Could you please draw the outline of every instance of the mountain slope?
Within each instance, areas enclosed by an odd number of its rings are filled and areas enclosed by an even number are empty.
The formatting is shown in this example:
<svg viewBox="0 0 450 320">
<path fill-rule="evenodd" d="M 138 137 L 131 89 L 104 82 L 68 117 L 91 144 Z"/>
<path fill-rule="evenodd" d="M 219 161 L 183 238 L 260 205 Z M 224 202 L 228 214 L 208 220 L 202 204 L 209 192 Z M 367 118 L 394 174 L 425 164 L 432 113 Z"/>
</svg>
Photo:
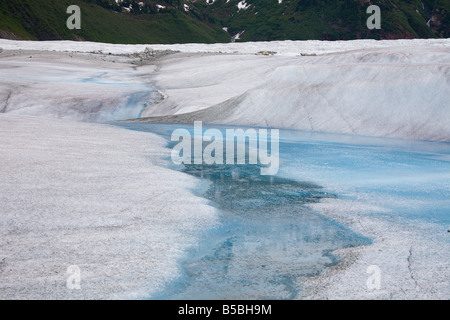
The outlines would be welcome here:
<svg viewBox="0 0 450 320">
<path fill-rule="evenodd" d="M 49 0 L 12 0 L 8 1 L 2 0 L 0 4 L 0 37 L 5 38 L 40 40 L 84 40 L 115 43 L 170 43 L 203 42 L 208 43 L 229 41 L 229 36 L 217 26 L 211 25 L 200 21 L 179 10 L 168 10 L 154 14 L 135 15 L 126 13 L 117 12 L 97 4 L 102 1 L 62 0 L 55 1 Z M 81 7 L 81 30 L 69 30 L 66 26 L 66 22 L 69 16 L 66 12 L 68 6 L 74 4 Z"/>
<path fill-rule="evenodd" d="M 241 33 L 240 41 L 301 40 L 311 39 L 326 40 L 371 38 L 378 39 L 450 37 L 450 0 L 435 1 L 391 0 L 368 1 L 348 0 L 224 0 L 216 0 L 212 5 L 206 5 L 201 1 L 195 2 L 195 8 L 225 27 L 232 36 Z M 381 10 L 382 30 L 368 30 L 366 23 L 369 16 L 366 11 L 371 4 L 378 5 Z"/>
<path fill-rule="evenodd" d="M 72 40 L 84 40 L 117 43 L 170 43 L 247 41 L 302 40 L 310 39 L 325 40 L 422 38 L 450 37 L 450 0 L 380 0 L 376 1 L 354 0 L 109 0 L 61 0 L 57 1 L 45 0 L 0 0 L 0 38 L 47 40 L 65 39 Z M 82 13 L 82 30 L 69 30 L 66 26 L 67 15 L 66 8 L 73 4 L 80 5 Z M 370 15 L 366 13 L 367 7 L 372 4 L 378 5 L 381 9 L 381 30 L 369 30 L 365 24 Z"/>
</svg>

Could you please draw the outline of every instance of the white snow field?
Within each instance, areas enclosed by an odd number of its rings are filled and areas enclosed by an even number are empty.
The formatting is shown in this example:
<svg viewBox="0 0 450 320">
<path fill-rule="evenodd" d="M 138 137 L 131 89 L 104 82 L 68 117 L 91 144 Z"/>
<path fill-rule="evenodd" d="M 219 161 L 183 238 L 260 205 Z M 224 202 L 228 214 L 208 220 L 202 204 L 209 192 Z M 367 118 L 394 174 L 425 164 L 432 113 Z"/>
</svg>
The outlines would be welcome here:
<svg viewBox="0 0 450 320">
<path fill-rule="evenodd" d="M 0 112 L 7 113 L 53 117 L 82 121 L 99 122 L 136 118 L 140 117 L 142 111 L 149 100 L 157 100 L 160 94 L 152 88 L 149 83 L 142 79 L 142 75 L 130 67 L 126 68 L 122 65 L 109 62 L 87 55 L 75 56 L 71 54 L 59 55 L 48 53 L 24 52 L 6 52 L 0 61 L 0 99 L 1 103 Z"/>
<path fill-rule="evenodd" d="M 347 226 L 352 230 L 370 238 L 373 243 L 368 246 L 351 247 L 334 251 L 343 263 L 327 269 L 318 277 L 306 279 L 302 298 L 319 299 L 448 299 L 450 295 L 450 255 L 450 240 L 448 230 L 450 219 L 450 144 L 446 142 L 435 142 L 405 139 L 363 137 L 351 135 L 316 133 L 281 130 L 280 154 L 282 158 L 279 175 L 304 181 L 314 181 L 330 193 L 338 196 L 334 199 L 325 199 L 310 205 L 314 210 Z M 376 289 L 367 285 L 374 274 L 374 267 L 379 271 L 380 286 Z"/>
<path fill-rule="evenodd" d="M 148 66 L 139 72 L 148 72 L 148 80 L 155 84 L 161 93 L 155 93 L 162 102 L 140 110 L 142 117 L 150 117 L 181 114 L 169 121 L 191 123 L 193 119 L 211 123 L 257 126 L 264 126 L 376 136 L 401 137 L 418 139 L 450 141 L 450 129 L 448 122 L 450 115 L 449 96 L 450 88 L 450 39 L 420 40 L 377 41 L 369 40 L 328 42 L 318 41 L 295 41 L 223 44 L 143 45 L 117 45 L 82 42 L 59 41 L 42 43 L 0 40 L 0 48 L 11 50 L 50 50 L 62 52 L 92 52 L 105 55 L 113 54 L 128 55 L 139 53 L 147 49 L 180 51 L 179 55 L 169 55 L 152 63 L 157 69 Z M 18 113 L 29 113 L 30 103 L 21 101 L 16 108 L 27 104 Z M 32 87 L 19 93 L 25 100 L 25 92 L 42 89 Z M 2 96 L 7 98 L 9 90 L 2 87 Z M 90 77 L 102 79 L 99 70 Z M 107 77 L 120 78 L 124 75 L 107 74 Z M 6 71 L 9 79 L 16 70 Z M 114 98 L 102 96 L 101 101 Z M 128 70 L 125 76 L 133 73 Z"/>
<path fill-rule="evenodd" d="M 0 114 L 0 236 L 2 240 L 0 251 L 0 299 L 105 299 L 142 298 L 162 288 L 163 284 L 178 276 L 178 261 L 188 247 L 195 245 L 200 232 L 211 227 L 216 222 L 215 210 L 207 204 L 206 200 L 195 196 L 187 190 L 196 187 L 199 182 L 190 176 L 163 167 L 170 150 L 164 148 L 165 140 L 152 134 L 135 132 L 103 125 L 8 114 Z M 66 282 L 71 275 L 67 270 L 72 265 L 79 266 L 81 273 L 81 290 L 69 290 Z"/>
<path fill-rule="evenodd" d="M 433 40 L 361 41 L 336 42 L 300 41 L 219 44 L 153 45 L 117 45 L 68 41 L 34 42 L 0 40 L 0 88 L 0 231 L 2 239 L 0 250 L 0 298 L 42 298 L 79 299 L 148 297 L 179 274 L 177 261 L 196 242 L 201 231 L 211 228 L 217 221 L 216 212 L 205 199 L 194 196 L 192 191 L 205 187 L 201 181 L 166 167 L 170 153 L 163 139 L 150 133 L 134 132 L 93 122 L 140 118 L 144 121 L 191 123 L 197 119 L 209 123 L 276 127 L 322 132 L 428 140 L 450 141 L 450 39 Z M 313 205 L 315 210 L 375 240 L 373 245 L 338 251 L 344 262 L 307 283 L 307 298 L 376 298 L 384 299 L 433 298 L 448 299 L 448 250 L 447 234 L 433 234 L 437 226 L 420 223 L 415 229 L 411 222 L 404 229 L 402 217 L 372 214 L 387 209 L 370 201 L 371 189 L 352 178 L 344 190 L 355 188 L 359 198 L 367 192 L 368 199 L 334 199 Z M 323 170 L 308 171 L 306 167 L 283 167 L 279 168 L 296 177 L 320 178 L 319 183 L 332 181 L 339 187 L 339 176 Z M 366 291 L 367 266 L 375 263 L 383 270 L 382 290 Z M 67 267 L 77 265 L 81 270 L 81 291 L 66 288 Z M 386 199 L 389 207 L 421 208 L 413 193 L 405 203 L 395 203 L 397 194 Z M 179 52 L 152 59 L 135 59 L 147 49 Z M 442 186 L 442 196 L 449 193 L 448 174 L 440 178 L 437 172 L 435 190 Z M 428 171 L 417 174 L 422 191 L 426 187 Z M 357 172 L 349 168 L 339 174 Z M 328 168 L 324 161 L 317 167 Z M 449 161 L 444 156 L 436 161 Z"/>
<path fill-rule="evenodd" d="M 450 141 L 450 135 L 450 93 L 450 41 L 444 42 L 442 46 L 431 46 L 426 42 L 411 42 L 409 46 L 397 46 L 396 41 L 386 44 L 385 48 L 365 48 L 316 56 L 281 56 L 247 55 L 243 56 L 229 55 L 212 55 L 187 59 L 168 58 L 160 64 L 160 69 L 154 77 L 156 86 L 169 97 L 157 106 L 146 110 L 142 116 L 155 116 L 190 113 L 169 119 L 172 121 L 189 122 L 194 119 L 210 123 L 256 126 L 264 126 L 350 134 Z M 202 111 L 189 114 L 197 109 Z"/>
</svg>

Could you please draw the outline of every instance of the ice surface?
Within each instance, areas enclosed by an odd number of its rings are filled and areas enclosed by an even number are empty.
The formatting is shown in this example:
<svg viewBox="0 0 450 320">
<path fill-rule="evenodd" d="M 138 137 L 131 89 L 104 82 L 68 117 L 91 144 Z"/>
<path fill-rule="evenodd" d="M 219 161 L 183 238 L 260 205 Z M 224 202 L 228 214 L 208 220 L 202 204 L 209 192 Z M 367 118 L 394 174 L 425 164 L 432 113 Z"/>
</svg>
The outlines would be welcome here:
<svg viewBox="0 0 450 320">
<path fill-rule="evenodd" d="M 146 48 L 151 48 L 155 50 L 167 50 L 180 51 L 186 53 L 221 53 L 256 54 L 264 50 L 274 52 L 278 55 L 291 56 L 298 56 L 302 54 L 324 54 L 351 51 L 357 49 L 396 47 L 418 47 L 427 46 L 433 48 L 444 48 L 449 46 L 449 39 L 418 39 L 384 40 L 380 41 L 374 40 L 332 41 L 282 41 L 260 42 L 230 43 L 204 44 L 199 43 L 187 44 L 157 45 L 159 44 L 137 45 L 127 45 L 100 43 L 96 42 L 52 41 L 44 41 L 40 42 L 30 41 L 19 41 L 0 39 L 0 47 L 6 50 L 32 50 L 53 51 L 64 52 L 62 51 L 96 53 L 101 52 L 107 54 L 131 54 L 139 52 L 143 52 Z"/>
<path fill-rule="evenodd" d="M 379 41 L 370 40 L 329 42 L 325 41 L 294 41 L 220 44 L 146 45 L 117 45 L 83 42 L 58 41 L 48 43 L 0 40 L 0 47 L 10 50 L 54 50 L 58 52 L 97 52 L 127 55 L 142 52 L 148 47 L 154 50 L 175 50 L 182 53 L 154 62 L 158 67 L 157 71 L 151 68 L 141 69 L 162 93 L 163 101 L 142 111 L 142 116 L 181 115 L 169 121 L 191 122 L 192 119 L 216 123 L 277 127 L 365 135 L 399 137 L 429 140 L 450 141 L 450 128 L 448 124 L 450 117 L 449 97 L 450 87 L 450 39 L 413 40 Z M 79 97 L 77 102 L 86 103 L 85 109 L 105 108 L 104 104 L 127 105 L 127 100 L 120 93 L 121 89 L 116 87 L 114 96 L 99 93 L 100 102 L 86 101 Z M 14 101 L 23 111 L 36 113 L 33 109 L 29 111 L 22 108 L 41 93 L 47 98 L 44 88 L 37 86 L 30 96 L 22 95 L 26 101 Z M 140 108 L 144 102 L 135 90 L 130 103 L 140 102 Z M 130 70 L 116 74 L 123 81 L 128 81 Z M 278 52 L 272 56 L 257 55 L 263 50 Z M 9 89 L 3 89 L 0 93 L 7 101 Z M 98 77 L 100 70 L 82 78 Z M 126 116 L 140 114 L 139 110 L 131 109 L 137 111 Z M 112 113 L 109 109 L 106 118 Z"/>
<path fill-rule="evenodd" d="M 199 188 L 196 178 L 165 168 L 171 150 L 164 148 L 165 141 L 150 133 L 140 133 L 104 125 L 8 114 L 0 114 L 0 230 L 2 244 L 0 250 L 0 299 L 86 299 L 141 298 L 161 289 L 165 283 L 176 278 L 180 271 L 178 263 L 187 248 L 195 246 L 202 231 L 213 227 L 217 220 L 216 210 L 208 205 L 208 201 L 192 194 L 188 189 Z M 65 286 L 69 275 L 66 271 L 70 265 L 77 265 L 81 270 L 81 290 L 70 290 Z"/>
<path fill-rule="evenodd" d="M 423 219 L 428 222 L 433 222 L 444 225 L 450 225 L 450 143 L 399 139 L 373 138 L 348 135 L 321 134 L 293 131 L 282 131 L 282 144 L 286 147 L 281 159 L 280 174 L 286 177 L 296 176 L 306 180 L 314 181 L 333 192 L 338 192 L 347 197 L 360 197 L 365 202 L 381 207 L 385 207 L 390 214 L 400 215 L 404 217 Z"/>
<path fill-rule="evenodd" d="M 189 251 L 190 255 L 181 261 L 183 268 L 181 276 L 152 298 L 169 299 L 222 298 L 252 298 L 256 299 L 273 298 L 393 299 L 446 299 L 450 296 L 448 279 L 450 274 L 448 227 L 450 223 L 450 143 L 320 133 L 290 130 L 281 130 L 280 154 L 281 158 L 279 177 L 261 177 L 251 173 L 259 168 L 248 166 L 189 166 L 179 169 L 212 182 L 209 189 L 201 193 L 220 209 L 219 225 L 204 235 L 200 246 Z M 136 130 L 155 132 L 168 138 L 176 125 L 132 123 L 120 125 Z M 381 269 L 382 285 L 381 290 L 369 290 L 367 268 L 373 264 Z M 352 246 L 368 243 L 352 231 L 333 221 L 333 219 L 372 239 L 373 245 L 354 248 Z M 325 276 L 306 278 L 321 272 L 325 266 L 336 264 L 332 252 L 338 254 L 343 263 L 325 270 Z"/>
<path fill-rule="evenodd" d="M 292 280 L 273 282 L 281 296 L 292 297 L 292 287 L 304 287 L 307 298 L 449 298 L 449 262 L 448 258 L 449 158 L 448 143 L 370 138 L 359 135 L 389 136 L 448 141 L 450 136 L 448 95 L 450 83 L 449 68 L 449 39 L 427 40 L 324 42 L 319 41 L 258 43 L 131 46 L 80 42 L 23 42 L 0 40 L 0 48 L 12 49 L 68 51 L 62 55 L 47 51 L 46 56 L 21 53 L 1 59 L 0 90 L 0 128 L 1 159 L 0 176 L 1 233 L 7 241 L 0 252 L 1 297 L 73 298 L 138 297 L 152 295 L 181 275 L 179 265 L 188 247 L 196 248 L 201 232 L 216 227 L 219 217 L 205 199 L 194 196 L 186 189 L 207 190 L 208 186 L 191 177 L 155 165 L 164 166 L 169 155 L 161 140 L 151 135 L 101 126 L 25 116 L 55 117 L 86 121 L 103 121 L 140 115 L 148 98 L 165 100 L 144 110 L 147 116 L 169 115 L 174 122 L 198 120 L 256 126 L 273 126 L 349 134 L 332 136 L 326 134 L 285 131 L 280 175 L 299 181 L 315 182 L 339 197 L 308 204 L 313 211 L 343 223 L 375 241 L 371 246 L 339 250 L 335 253 L 346 263 L 328 269 L 325 275 L 302 284 Z M 93 59 L 97 54 L 70 58 L 70 52 L 99 52 L 125 55 L 143 51 L 147 46 L 157 50 L 178 50 L 182 53 L 156 61 L 157 67 L 151 65 L 135 68 Z M 67 265 L 79 264 L 83 272 L 84 291 L 68 292 L 65 286 Z M 378 265 L 382 272 L 382 291 L 369 291 L 366 286 L 368 265 Z M 260 243 L 272 256 L 279 248 L 270 244 Z M 278 52 L 273 56 L 257 55 L 262 50 Z M 237 241 L 237 257 L 246 246 Z M 261 238 L 257 231 L 250 239 L 252 243 Z M 282 239 L 291 245 L 295 236 Z M 242 268 L 237 259 L 231 268 Z M 193 269 L 207 276 L 209 270 Z M 262 255 L 253 261 L 257 264 L 266 257 Z"/>
<path fill-rule="evenodd" d="M 358 49 L 356 41 L 354 50 L 317 56 L 288 57 L 284 56 L 233 55 L 219 55 L 197 56 L 183 59 L 169 58 L 160 63 L 160 72 L 154 76 L 155 84 L 169 97 L 161 103 L 145 111 L 142 115 L 151 117 L 169 115 L 164 121 L 187 123 L 197 119 L 209 123 L 275 127 L 376 136 L 401 137 L 417 139 L 450 141 L 450 107 L 449 103 L 450 81 L 450 46 L 434 47 L 418 41 L 415 46 L 397 46 L 395 41 L 383 48 L 371 47 Z"/>
<path fill-rule="evenodd" d="M 449 278 L 450 274 L 450 242 L 447 231 L 450 224 L 450 144 L 442 142 L 429 142 L 399 139 L 360 137 L 349 135 L 317 134 L 292 131 L 281 131 L 280 154 L 283 158 L 279 175 L 300 179 L 314 181 L 325 187 L 324 191 L 336 194 L 337 199 L 325 199 L 319 203 L 311 204 L 311 208 L 320 212 L 329 218 L 333 218 L 370 237 L 374 243 L 366 247 L 344 249 L 336 252 L 343 260 L 344 264 L 325 270 L 325 276 L 306 281 L 305 297 L 313 298 L 352 299 L 446 299 L 450 296 Z M 373 264 L 381 270 L 381 290 L 370 290 L 367 286 L 368 277 L 367 268 Z"/>
<path fill-rule="evenodd" d="M 5 58 L 0 61 L 0 112 L 27 115 L 68 119 L 81 121 L 100 122 L 139 118 L 143 110 L 155 101 L 161 100 L 161 95 L 147 82 L 142 73 L 134 70 L 129 66 L 95 61 L 90 61 L 85 57 L 73 57 L 61 55 L 48 56 L 48 54 L 32 55 L 21 54 L 16 56 Z"/>
<path fill-rule="evenodd" d="M 276 177 L 260 176 L 258 166 L 236 166 L 230 165 L 212 166 L 190 165 L 182 171 L 211 181 L 210 187 L 204 196 L 220 209 L 219 225 L 206 233 L 201 239 L 199 246 L 189 251 L 189 255 L 180 262 L 183 269 L 182 277 L 171 283 L 161 292 L 150 297 L 160 299 L 294 299 L 301 295 L 302 286 L 298 284 L 302 278 L 319 274 L 328 266 L 339 263 L 332 253 L 335 249 L 368 244 L 369 240 L 311 210 L 305 204 L 319 202 L 334 195 L 322 191 L 320 187 L 311 183 L 303 182 Z"/>
<path fill-rule="evenodd" d="M 325 199 L 334 198 L 333 194 L 323 191 L 321 187 L 313 183 L 274 176 L 261 176 L 259 165 L 180 165 L 173 168 L 208 181 L 209 185 L 208 190 L 198 190 L 197 194 L 206 198 L 218 209 L 219 217 L 218 226 L 204 232 L 198 246 L 190 249 L 187 256 L 181 260 L 182 273 L 180 277 L 170 283 L 162 290 L 149 297 L 153 299 L 293 299 L 301 295 L 302 286 L 298 284 L 299 279 L 318 274 L 327 267 L 338 262 L 331 252 L 340 248 L 367 244 L 371 241 L 309 208 L 308 204 L 317 203 Z M 173 129 L 173 125 L 163 125 L 136 123 L 123 123 L 119 125 L 129 129 L 154 132 L 167 137 Z M 194 129 L 188 126 L 187 130 Z"/>
</svg>

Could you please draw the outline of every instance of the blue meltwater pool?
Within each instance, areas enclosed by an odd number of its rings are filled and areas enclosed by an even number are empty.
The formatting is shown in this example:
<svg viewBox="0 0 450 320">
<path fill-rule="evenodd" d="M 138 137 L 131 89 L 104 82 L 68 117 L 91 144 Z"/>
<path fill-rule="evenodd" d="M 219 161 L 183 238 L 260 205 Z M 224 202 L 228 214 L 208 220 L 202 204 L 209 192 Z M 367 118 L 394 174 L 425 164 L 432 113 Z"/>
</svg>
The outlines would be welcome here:
<svg viewBox="0 0 450 320">
<path fill-rule="evenodd" d="M 325 134 L 286 130 L 280 130 L 280 169 L 276 176 L 262 176 L 258 165 L 209 165 L 203 164 L 173 165 L 174 169 L 179 170 L 208 182 L 206 189 L 194 190 L 195 194 L 210 199 L 210 204 L 218 209 L 220 223 L 213 230 L 204 230 L 197 247 L 189 249 L 184 258 L 179 261 L 181 276 L 166 285 L 164 289 L 149 298 L 154 299 L 294 299 L 302 296 L 302 283 L 305 277 L 319 275 L 326 267 L 340 263 L 332 252 L 336 249 L 370 244 L 371 240 L 365 236 L 357 233 L 312 209 L 311 204 L 332 199 L 352 198 L 383 205 L 386 209 L 386 215 L 394 215 L 421 222 L 436 223 L 436 230 L 447 227 L 450 223 L 450 144 L 446 143 L 360 137 L 334 134 Z M 191 126 L 130 123 L 123 123 L 119 126 L 134 130 L 153 132 L 169 139 L 174 129 L 182 127 L 192 131 Z M 226 127 L 214 126 L 222 131 Z M 175 143 L 169 141 L 169 147 L 173 147 Z"/>
</svg>

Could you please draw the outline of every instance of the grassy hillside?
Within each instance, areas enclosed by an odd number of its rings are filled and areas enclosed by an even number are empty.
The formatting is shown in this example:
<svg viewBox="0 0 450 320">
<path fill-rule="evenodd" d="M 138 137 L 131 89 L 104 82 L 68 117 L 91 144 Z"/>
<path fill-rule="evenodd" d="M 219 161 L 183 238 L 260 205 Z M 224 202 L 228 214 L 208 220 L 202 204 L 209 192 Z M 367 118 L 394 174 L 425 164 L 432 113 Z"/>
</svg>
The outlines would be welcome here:
<svg viewBox="0 0 450 320">
<path fill-rule="evenodd" d="M 450 37 L 450 0 L 377 0 L 368 2 L 364 0 L 281 0 L 245 0 L 246 9 L 238 9 L 238 3 L 242 0 L 211 0 L 209 4 L 204 0 L 121 0 L 118 5 L 115 0 L 0 0 L 0 37 L 40 40 L 64 39 L 97 41 L 115 43 L 146 43 L 227 42 L 236 34 L 243 33 L 237 41 L 290 40 L 318 39 L 328 40 L 369 38 L 380 39 Z M 67 15 L 66 8 L 73 4 L 80 5 L 82 13 L 82 30 L 69 30 L 66 26 Z M 368 30 L 366 23 L 368 16 L 366 9 L 371 4 L 376 4 L 381 8 L 382 30 Z M 142 2 L 144 6 L 140 7 L 138 2 Z M 226 27 L 228 33 L 221 29 Z"/>
<path fill-rule="evenodd" d="M 137 43 L 149 43 L 224 42 L 229 41 L 229 36 L 217 26 L 207 24 L 198 20 L 179 10 L 173 10 L 156 14 L 133 15 L 111 11 L 97 5 L 95 1 L 69 0 L 0 0 L 0 30 L 9 35 L 14 34 L 17 38 L 37 40 L 48 40 L 61 39 L 99 41 L 103 42 L 132 44 Z M 66 21 L 69 16 L 66 12 L 67 7 L 73 4 L 80 6 L 82 15 L 82 30 L 69 30 L 66 26 Z"/>
<path fill-rule="evenodd" d="M 450 0 L 383 0 L 373 1 L 351 0 L 283 0 L 281 4 L 276 0 L 245 0 L 249 8 L 239 10 L 237 4 L 242 0 L 216 0 L 211 6 L 199 0 L 195 4 L 195 9 L 219 24 L 223 27 L 227 27 L 231 36 L 244 31 L 239 41 L 262 40 L 282 40 L 329 39 L 327 40 L 370 38 L 380 39 L 450 37 Z M 382 30 L 368 30 L 366 23 L 368 16 L 366 9 L 371 4 L 377 5 L 381 8 Z M 431 17 L 433 18 L 429 27 L 427 23 Z"/>
</svg>

